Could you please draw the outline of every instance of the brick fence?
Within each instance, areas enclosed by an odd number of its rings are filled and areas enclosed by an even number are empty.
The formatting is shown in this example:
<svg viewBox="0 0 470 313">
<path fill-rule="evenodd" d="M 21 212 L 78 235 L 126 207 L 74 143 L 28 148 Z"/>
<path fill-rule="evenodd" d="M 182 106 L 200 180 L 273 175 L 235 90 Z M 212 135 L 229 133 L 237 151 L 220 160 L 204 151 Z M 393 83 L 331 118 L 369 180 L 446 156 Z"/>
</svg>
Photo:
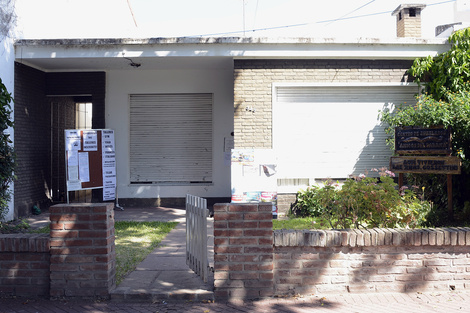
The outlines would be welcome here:
<svg viewBox="0 0 470 313">
<path fill-rule="evenodd" d="M 50 234 L 14 234 L 0 235 L 0 295 L 21 296 L 78 297 L 100 297 L 107 298 L 115 286 L 115 274 L 114 217 L 113 204 L 65 204 L 50 207 Z"/>
<path fill-rule="evenodd" d="M 398 292 L 459 290 L 470 289 L 470 228 L 459 228 L 402 230 L 394 229 L 289 231 L 285 230 L 273 231 L 269 204 L 219 204 L 214 206 L 214 228 L 215 294 L 216 298 L 241 298 L 248 299 L 298 294 L 356 292 Z"/>
<path fill-rule="evenodd" d="M 44 296 L 49 295 L 50 281 L 50 260 L 49 247 L 50 239 L 48 234 L 4 234 L 0 236 L 0 295 Z"/>
</svg>

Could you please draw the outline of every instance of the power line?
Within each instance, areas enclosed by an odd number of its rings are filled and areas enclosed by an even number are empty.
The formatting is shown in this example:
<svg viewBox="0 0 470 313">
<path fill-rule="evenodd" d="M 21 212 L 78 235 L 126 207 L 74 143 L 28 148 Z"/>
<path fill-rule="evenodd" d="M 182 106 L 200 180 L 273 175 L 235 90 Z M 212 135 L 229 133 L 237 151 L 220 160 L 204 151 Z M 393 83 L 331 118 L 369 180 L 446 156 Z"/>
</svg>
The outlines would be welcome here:
<svg viewBox="0 0 470 313">
<path fill-rule="evenodd" d="M 376 1 L 377 0 L 373 0 L 363 5 L 348 13 L 340 17 L 341 18 L 343 18 L 355 12 L 372 3 Z M 332 23 L 334 23 L 334 21 L 330 22 L 330 23 L 325 26 L 327 26 Z"/>
<path fill-rule="evenodd" d="M 319 24 L 330 23 L 338 21 L 342 21 L 361 18 L 379 15 L 385 14 L 389 14 L 393 12 L 393 10 L 388 10 L 390 11 L 386 11 L 348 17 L 344 17 L 326 20 L 313 22 L 309 22 L 294 24 L 283 25 L 263 28 L 255 28 L 247 30 L 237 31 L 224 32 L 203 34 L 202 35 L 198 35 L 184 36 L 187 37 L 204 37 L 213 36 L 228 35 L 249 32 L 255 32 L 273 30 L 287 28 L 300 27 L 315 24 Z M 448 0 L 431 4 L 427 4 L 427 6 L 431 6 L 444 4 L 457 1 L 455 0 Z"/>
</svg>

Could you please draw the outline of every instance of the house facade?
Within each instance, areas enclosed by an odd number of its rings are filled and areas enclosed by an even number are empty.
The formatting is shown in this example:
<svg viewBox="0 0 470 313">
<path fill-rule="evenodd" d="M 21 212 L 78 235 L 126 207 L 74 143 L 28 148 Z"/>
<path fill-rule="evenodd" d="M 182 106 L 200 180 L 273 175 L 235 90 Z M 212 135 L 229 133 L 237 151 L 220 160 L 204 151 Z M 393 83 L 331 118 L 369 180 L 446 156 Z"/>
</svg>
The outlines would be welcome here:
<svg viewBox="0 0 470 313">
<path fill-rule="evenodd" d="M 43 209 L 53 203 L 64 202 L 70 194 L 73 201 L 102 202 L 102 189 L 67 193 L 64 130 L 82 128 L 113 129 L 115 138 L 116 188 L 119 205 L 183 205 L 185 195 L 189 193 L 209 199 L 209 203 L 230 201 L 232 189 L 230 149 L 262 149 L 275 156 L 278 202 L 285 211 L 295 199 L 295 193 L 300 189 L 327 178 L 344 179 L 351 175 L 388 165 L 391 152 L 385 143 L 385 136 L 377 111 L 399 104 L 412 104 L 420 89 L 406 73 L 415 58 L 436 55 L 450 48 L 445 38 L 421 39 L 419 26 L 422 6 L 402 5 L 393 12 L 397 19 L 397 39 L 270 38 L 225 37 L 219 38 L 82 39 L 3 40 L 2 80 L 13 95 L 15 128 L 12 134 L 17 155 L 17 179 L 12 187 L 14 194 L 7 219 L 28 215 L 35 204 Z"/>
<path fill-rule="evenodd" d="M 118 200 L 122 205 L 180 205 L 188 192 L 214 201 L 229 201 L 231 196 L 230 149 L 271 149 L 277 158 L 279 196 L 294 194 L 300 188 L 324 178 L 342 179 L 374 167 L 387 166 L 390 154 L 378 116 L 378 110 L 394 104 L 412 103 L 419 88 L 406 73 L 414 58 L 437 54 L 449 49 L 444 39 L 399 38 L 392 40 L 365 39 L 354 41 L 302 38 L 286 39 L 222 38 L 158 38 L 144 40 L 106 39 L 60 40 L 19 40 L 15 42 L 14 90 L 15 102 L 15 146 L 18 156 L 18 166 L 14 197 L 15 215 L 25 215 L 34 204 L 43 205 L 64 200 L 66 191 L 63 130 L 77 127 L 80 104 L 91 103 L 92 108 L 87 114 L 94 129 L 110 128 L 115 131 Z M 92 201 L 100 201 L 100 190 L 93 190 Z"/>
</svg>

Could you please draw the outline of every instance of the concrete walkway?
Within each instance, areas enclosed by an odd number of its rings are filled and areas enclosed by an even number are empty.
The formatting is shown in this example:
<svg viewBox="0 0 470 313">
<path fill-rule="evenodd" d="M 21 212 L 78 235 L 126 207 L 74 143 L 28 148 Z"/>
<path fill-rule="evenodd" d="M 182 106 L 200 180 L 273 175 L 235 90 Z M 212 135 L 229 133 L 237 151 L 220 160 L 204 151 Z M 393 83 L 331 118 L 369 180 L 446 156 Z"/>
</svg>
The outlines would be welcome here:
<svg viewBox="0 0 470 313">
<path fill-rule="evenodd" d="M 112 293 L 111 297 L 112 301 L 125 301 L 146 300 L 155 301 L 168 299 L 173 300 L 213 300 L 213 273 L 209 272 L 209 279 L 206 283 L 190 269 L 186 263 L 186 234 L 185 211 L 181 209 L 160 208 L 156 209 L 138 209 L 130 208 L 123 211 L 115 211 L 115 220 L 145 220 L 176 221 L 180 223 L 172 230 L 156 249 L 148 255 L 146 259 L 139 264 L 134 272 L 130 273 Z M 208 233 L 209 261 L 213 263 L 213 220 L 208 218 Z"/>
</svg>

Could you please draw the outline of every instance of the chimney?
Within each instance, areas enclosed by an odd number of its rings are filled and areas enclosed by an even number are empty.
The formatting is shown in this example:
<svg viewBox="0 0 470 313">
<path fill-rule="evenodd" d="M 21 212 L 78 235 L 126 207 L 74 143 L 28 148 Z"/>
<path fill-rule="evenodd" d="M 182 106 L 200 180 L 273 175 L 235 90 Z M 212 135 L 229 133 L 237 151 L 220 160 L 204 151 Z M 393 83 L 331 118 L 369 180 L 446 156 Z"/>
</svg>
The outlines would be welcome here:
<svg viewBox="0 0 470 313">
<path fill-rule="evenodd" d="M 421 37 L 421 11 L 427 6 L 424 4 L 402 4 L 395 9 L 392 13 L 392 16 L 396 16 L 397 20 L 397 37 Z"/>
</svg>

